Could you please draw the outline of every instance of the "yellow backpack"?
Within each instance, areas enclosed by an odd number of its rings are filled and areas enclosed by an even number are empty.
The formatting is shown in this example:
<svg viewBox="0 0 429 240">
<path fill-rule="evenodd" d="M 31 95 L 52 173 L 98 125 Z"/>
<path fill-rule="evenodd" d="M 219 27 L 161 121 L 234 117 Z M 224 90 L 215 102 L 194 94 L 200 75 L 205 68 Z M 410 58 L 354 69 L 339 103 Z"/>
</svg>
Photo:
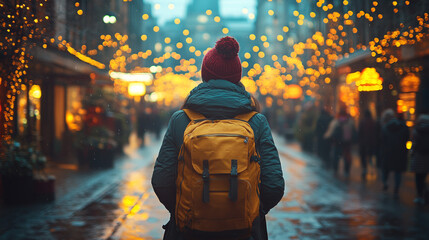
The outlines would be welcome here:
<svg viewBox="0 0 429 240">
<path fill-rule="evenodd" d="M 187 109 L 183 110 L 191 120 L 184 133 L 184 141 L 179 154 L 178 163 L 178 173 L 176 183 L 176 206 L 175 210 L 176 224 L 181 231 L 193 235 L 200 233 L 208 233 L 213 237 L 231 233 L 236 234 L 235 240 L 240 238 L 238 236 L 246 237 L 250 236 L 252 223 L 259 214 L 260 201 L 259 196 L 260 172 L 259 157 L 256 151 L 254 133 L 248 122 L 257 112 L 251 112 L 237 116 L 233 119 L 213 120 L 206 119 L 203 115 Z"/>
</svg>

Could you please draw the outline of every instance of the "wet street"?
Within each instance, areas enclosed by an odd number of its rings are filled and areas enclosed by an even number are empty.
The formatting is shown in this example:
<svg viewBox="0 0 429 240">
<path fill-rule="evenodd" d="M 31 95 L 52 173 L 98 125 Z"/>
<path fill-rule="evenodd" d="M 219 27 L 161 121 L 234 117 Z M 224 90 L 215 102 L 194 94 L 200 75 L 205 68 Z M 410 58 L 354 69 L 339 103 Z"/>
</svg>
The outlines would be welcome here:
<svg viewBox="0 0 429 240">
<path fill-rule="evenodd" d="M 337 176 L 324 169 L 316 158 L 301 152 L 296 144 L 286 144 L 282 139 L 276 138 L 286 182 L 286 192 L 284 198 L 267 216 L 270 239 L 429 239 L 429 208 L 415 207 L 413 200 L 415 193 L 411 174 L 405 176 L 399 198 L 395 199 L 391 189 L 387 192 L 383 192 L 375 171 L 371 172 L 364 184 L 360 179 L 359 159 L 354 159 L 352 176 L 347 181 L 341 173 Z M 0 206 L 0 239 L 158 239 L 162 239 L 163 230 L 161 226 L 167 222 L 169 215 L 158 201 L 151 187 L 150 182 L 153 166 L 160 143 L 150 138 L 145 148 L 140 148 L 136 145 L 128 147 L 126 157 L 117 161 L 114 169 L 95 171 L 78 171 L 69 166 L 59 166 L 50 170 L 62 178 L 57 178 L 57 198 L 55 203 L 23 206 Z"/>
</svg>

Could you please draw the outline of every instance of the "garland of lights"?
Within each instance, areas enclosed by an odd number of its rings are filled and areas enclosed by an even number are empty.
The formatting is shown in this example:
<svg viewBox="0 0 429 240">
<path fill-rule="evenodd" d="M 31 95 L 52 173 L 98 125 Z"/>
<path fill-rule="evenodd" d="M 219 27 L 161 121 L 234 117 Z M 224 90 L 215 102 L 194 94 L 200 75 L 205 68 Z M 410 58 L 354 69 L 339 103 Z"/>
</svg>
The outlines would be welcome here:
<svg viewBox="0 0 429 240">
<path fill-rule="evenodd" d="M 0 123 L 2 123 L 0 134 L 0 138 L 7 142 L 11 142 L 13 131 L 13 124 L 15 109 L 15 103 L 17 95 L 23 90 L 28 89 L 33 84 L 32 80 L 27 78 L 27 72 L 29 61 L 33 58 L 30 54 L 30 49 L 36 46 L 36 42 L 41 40 L 46 32 L 46 23 L 50 21 L 49 16 L 38 16 L 34 13 L 41 13 L 48 0 L 38 0 L 28 4 L 28 1 L 21 1 L 17 0 L 13 6 L 12 1 L 0 2 L 0 10 L 5 17 L 0 26 L 0 31 L 2 35 L 0 39 L 0 49 L 3 54 L 0 64 L 0 82 L 4 95 L 0 96 L 1 110 Z"/>
<path fill-rule="evenodd" d="M 429 37 L 429 22 L 429 14 L 425 13 L 423 17 L 419 16 L 416 17 L 418 24 L 418 26 L 414 28 L 410 26 L 407 27 L 403 24 L 401 24 L 399 29 L 392 31 L 387 32 L 382 39 L 376 38 L 369 43 L 371 51 L 371 55 L 375 58 L 378 63 L 385 63 L 385 68 L 391 68 L 391 65 L 398 62 L 398 58 L 392 53 L 391 49 L 399 48 L 399 47 L 407 45 L 413 45 Z M 411 69 L 415 71 L 413 72 L 418 72 L 422 70 L 421 66 Z M 399 69 L 395 71 L 401 75 L 403 71 Z"/>
<path fill-rule="evenodd" d="M 309 96 L 314 96 L 321 84 L 330 84 L 335 62 L 343 57 L 347 57 L 358 49 L 366 50 L 367 46 L 358 43 L 355 50 L 353 47 L 345 48 L 348 42 L 346 29 L 355 34 L 359 31 L 355 25 L 358 20 L 372 22 L 376 19 L 382 20 L 384 15 L 376 13 L 379 6 L 378 1 L 373 1 L 370 12 L 359 11 L 359 12 L 348 11 L 343 14 L 331 10 L 335 7 L 331 4 L 326 4 L 324 0 L 318 0 L 315 5 L 327 14 L 323 21 L 328 27 L 326 37 L 320 32 L 314 33 L 311 37 L 302 42 L 295 43 L 282 34 L 278 34 L 275 39 L 279 42 L 288 44 L 293 50 L 288 54 L 281 56 L 275 54 L 270 56 L 274 66 L 267 65 L 262 66 L 257 63 L 251 66 L 248 61 L 252 56 L 267 60 L 269 56 L 262 50 L 269 47 L 270 43 L 265 35 L 257 36 L 249 34 L 250 41 L 261 40 L 262 46 L 255 44 L 250 51 L 244 52 L 243 68 L 248 69 L 245 79 L 246 85 L 253 89 L 257 88 L 262 95 L 267 94 L 285 98 L 288 82 L 297 82 L 302 87 L 308 88 L 304 93 Z M 153 55 L 151 49 L 132 54 L 132 48 L 127 44 L 128 36 L 117 33 L 113 35 L 100 35 L 102 42 L 96 49 L 87 50 L 86 44 L 82 46 L 80 51 L 75 49 L 62 37 L 48 39 L 42 38 L 47 29 L 41 25 L 45 22 L 50 20 L 48 16 L 34 16 L 34 7 L 42 9 L 48 0 L 37 0 L 35 5 L 27 6 L 25 1 L 19 1 L 14 7 L 7 3 L 0 3 L 0 9 L 8 19 L 0 25 L 1 32 L 6 34 L 0 40 L 0 48 L 6 58 L 10 59 L 9 64 L 1 68 L 0 83 L 6 94 L 0 99 L 3 123 L 4 139 L 10 140 L 16 97 L 26 85 L 30 86 L 32 82 L 26 77 L 29 60 L 33 57 L 29 54 L 29 49 L 35 46 L 36 40 L 42 40 L 44 49 L 49 44 L 70 53 L 83 61 L 100 69 L 105 69 L 106 65 L 88 56 L 96 56 L 107 47 L 117 49 L 108 64 L 110 71 L 128 72 L 130 64 L 139 59 L 146 59 Z M 413 28 L 402 25 L 400 29 L 387 33 L 383 39 L 375 39 L 369 43 L 369 47 L 377 62 L 384 63 L 387 69 L 399 60 L 393 54 L 389 54 L 387 48 L 393 46 L 411 45 L 427 37 L 428 21 L 428 16 L 426 12 L 423 17 L 417 17 L 420 26 Z M 162 64 L 166 60 L 171 58 L 178 61 L 178 65 L 167 67 L 156 73 L 157 78 L 172 72 L 183 72 L 183 77 L 189 79 L 200 76 L 199 69 L 195 64 L 195 58 L 186 59 L 182 58 L 181 54 L 173 50 L 173 45 L 178 50 L 184 48 L 186 43 L 189 51 L 199 58 L 211 48 L 201 50 L 192 45 L 193 40 L 188 29 L 184 29 L 182 33 L 186 41 L 173 43 L 169 37 L 164 38 L 165 47 L 163 55 L 153 58 L 153 65 Z M 297 17 L 296 23 L 300 26 L 307 21 L 305 15 L 294 10 L 293 15 Z M 204 13 L 217 23 L 221 22 L 221 18 L 213 15 L 212 10 L 208 10 Z M 272 86 L 265 80 L 267 76 L 273 76 L 277 83 Z M 392 1 L 392 10 L 396 15 L 399 11 L 397 1 Z M 84 15 L 80 5 L 77 1 L 75 5 L 77 15 Z M 290 31 L 291 26 L 282 26 L 285 35 Z M 254 19 L 255 15 L 247 11 L 243 11 L 250 19 Z M 149 33 L 141 35 L 141 41 L 147 41 Z M 230 32 L 228 28 L 222 27 L 221 32 L 226 35 Z M 270 8 L 266 13 L 272 17 L 276 12 Z M 310 12 L 309 16 L 313 19 L 320 13 Z M 153 33 L 159 33 L 159 26 L 153 26 Z M 304 57 L 307 49 L 313 54 L 309 57 Z M 142 20 L 148 20 L 150 16 L 143 13 Z M 180 25 L 182 20 L 175 18 L 174 23 Z M 135 67 L 134 71 L 142 70 L 147 72 L 149 70 Z M 349 2 L 344 0 L 342 5 L 347 6 Z M 173 9 L 175 4 L 169 4 L 168 8 Z M 159 9 L 160 5 L 156 4 L 155 9 Z M 410 5 L 410 1 L 405 1 L 406 5 Z M 417 71 L 421 71 L 421 67 L 416 67 Z M 351 16 L 356 16 L 354 21 Z M 296 0 L 298 4 L 302 0 Z"/>
</svg>

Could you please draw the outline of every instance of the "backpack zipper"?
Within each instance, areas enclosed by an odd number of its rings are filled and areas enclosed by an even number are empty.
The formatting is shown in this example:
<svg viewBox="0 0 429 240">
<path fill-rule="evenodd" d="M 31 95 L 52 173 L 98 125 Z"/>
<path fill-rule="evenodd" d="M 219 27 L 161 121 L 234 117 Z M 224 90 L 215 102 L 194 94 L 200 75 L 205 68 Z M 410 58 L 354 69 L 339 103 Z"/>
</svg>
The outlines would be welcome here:
<svg viewBox="0 0 429 240">
<path fill-rule="evenodd" d="M 221 133 L 223 134 L 212 134 L 198 135 L 197 138 L 204 137 L 237 137 L 242 138 L 244 139 L 244 143 L 247 143 L 249 139 L 247 136 L 245 136 L 238 134 L 227 134 Z"/>
</svg>

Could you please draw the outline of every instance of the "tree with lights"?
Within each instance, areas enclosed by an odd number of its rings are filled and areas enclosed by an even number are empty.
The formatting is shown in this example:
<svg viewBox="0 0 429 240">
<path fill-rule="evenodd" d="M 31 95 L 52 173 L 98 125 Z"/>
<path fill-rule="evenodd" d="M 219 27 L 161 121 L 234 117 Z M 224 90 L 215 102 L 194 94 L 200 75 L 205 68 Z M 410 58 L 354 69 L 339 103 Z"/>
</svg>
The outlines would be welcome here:
<svg viewBox="0 0 429 240">
<path fill-rule="evenodd" d="M 51 4 L 46 0 L 31 1 L 33 2 L 23 1 L 6 1 L 0 4 L 0 10 L 2 14 L 3 21 L 0 25 L 0 49 L 3 53 L 0 57 L 0 108 L 1 112 L 0 121 L 0 138 L 7 142 L 11 142 L 14 131 L 14 117 L 17 95 L 26 90 L 29 90 L 33 84 L 32 79 L 28 77 L 29 62 L 32 60 L 31 49 L 41 43 L 44 38 L 49 34 L 50 18 L 47 14 L 46 9 L 46 5 Z M 31 126 L 27 125 L 27 131 L 28 141 L 31 141 Z"/>
</svg>

